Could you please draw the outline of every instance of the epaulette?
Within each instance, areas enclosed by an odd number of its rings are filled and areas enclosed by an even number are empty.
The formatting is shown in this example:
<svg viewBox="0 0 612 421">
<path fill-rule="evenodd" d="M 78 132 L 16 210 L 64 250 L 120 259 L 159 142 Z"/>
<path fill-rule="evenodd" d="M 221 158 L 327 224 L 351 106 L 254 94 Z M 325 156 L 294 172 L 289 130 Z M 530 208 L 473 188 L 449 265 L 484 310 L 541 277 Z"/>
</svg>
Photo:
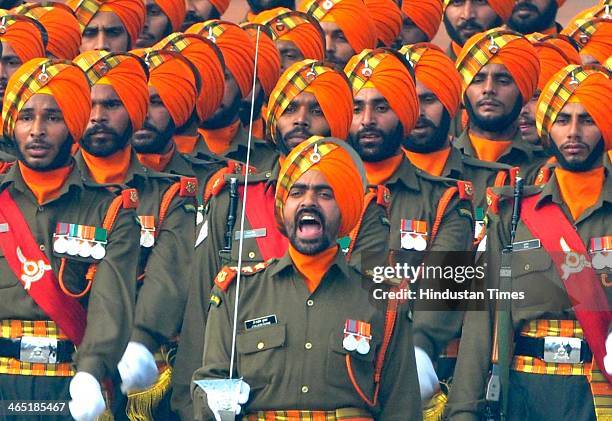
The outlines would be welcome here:
<svg viewBox="0 0 612 421">
<path fill-rule="evenodd" d="M 226 292 L 229 287 L 236 278 L 238 270 L 238 268 L 234 266 L 225 266 L 221 270 L 216 277 L 214 281 L 215 284 L 221 291 Z M 268 262 L 261 262 L 251 266 L 243 266 L 241 269 L 241 274 L 248 276 L 253 275 L 264 270 L 269 264 Z"/>
<path fill-rule="evenodd" d="M 4 174 L 7 173 L 14 164 L 16 162 L 8 162 L 0 161 L 0 174 Z"/>
<path fill-rule="evenodd" d="M 386 210 L 390 206 L 391 200 L 391 193 L 389 189 L 385 186 L 383 185 L 377 185 L 377 197 L 376 201 L 378 205 L 383 206 Z"/>
<path fill-rule="evenodd" d="M 490 211 L 495 214 L 499 214 L 499 203 L 500 199 L 499 195 L 495 194 L 495 193 L 491 187 L 488 187 L 486 191 L 486 198 L 487 206 Z"/>
<path fill-rule="evenodd" d="M 474 192 L 472 183 L 469 181 L 463 181 L 459 180 L 455 183 L 457 183 L 458 193 L 460 199 L 463 200 L 467 200 L 472 201 Z"/>
<path fill-rule="evenodd" d="M 198 187 L 198 180 L 194 177 L 190 177 L 182 176 L 180 179 L 180 185 L 179 196 L 184 197 L 195 197 L 197 193 Z"/>
<path fill-rule="evenodd" d="M 122 190 L 121 195 L 123 199 L 123 208 L 130 209 L 136 209 L 139 205 L 139 199 L 137 190 L 133 188 L 130 188 Z"/>
<path fill-rule="evenodd" d="M 502 187 L 488 187 L 486 197 L 488 208 L 495 214 L 499 214 L 501 203 L 514 198 L 514 187 L 507 185 Z M 538 194 L 542 191 L 543 185 L 538 186 L 532 185 L 526 185 L 523 189 L 522 198 Z"/>
<path fill-rule="evenodd" d="M 520 167 L 509 167 L 506 169 L 504 169 L 498 172 L 494 181 L 493 187 L 502 187 L 507 185 L 514 186 L 517 178 L 520 173 Z M 510 177 L 510 181 L 511 182 L 507 183 L 508 175 Z"/>
<path fill-rule="evenodd" d="M 534 184 L 540 186 L 538 185 L 543 185 L 547 183 L 550 178 L 551 173 L 551 169 L 547 167 L 541 167 L 535 179 Z"/>
<path fill-rule="evenodd" d="M 204 196 L 204 203 L 208 202 L 211 197 L 216 196 L 222 191 L 225 184 L 225 176 L 232 174 L 246 175 L 246 165 L 240 162 L 229 160 L 226 166 L 220 169 L 211 176 L 206 184 Z M 248 174 L 254 174 L 257 169 L 253 166 L 248 166 Z"/>
</svg>

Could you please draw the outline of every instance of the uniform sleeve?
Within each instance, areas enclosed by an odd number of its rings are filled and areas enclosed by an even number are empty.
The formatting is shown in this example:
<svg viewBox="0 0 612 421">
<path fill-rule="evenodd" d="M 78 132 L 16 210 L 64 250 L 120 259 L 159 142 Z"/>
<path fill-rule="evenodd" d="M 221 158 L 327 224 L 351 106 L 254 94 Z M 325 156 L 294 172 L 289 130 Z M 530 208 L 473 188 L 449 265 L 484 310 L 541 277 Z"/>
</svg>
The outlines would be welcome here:
<svg viewBox="0 0 612 421">
<path fill-rule="evenodd" d="M 400 305 L 393 336 L 386 354 L 386 360 L 382 374 L 380 395 L 381 413 L 376 419 L 380 421 L 421 420 L 422 414 L 419 385 L 417 375 L 412 334 L 412 327 L 409 317 L 408 305 Z"/>
<path fill-rule="evenodd" d="M 203 364 L 193 373 L 193 380 L 210 379 L 219 379 L 228 378 L 229 371 L 232 341 L 232 316 L 233 306 L 232 301 L 227 298 L 233 295 L 231 287 L 226 294 L 222 294 L 216 288 L 212 291 L 220 297 L 221 303 L 217 306 L 211 306 L 208 316 L 204 341 Z M 211 419 L 212 415 L 207 405 L 205 393 L 196 384 L 191 385 L 194 409 L 194 418 L 197 420 L 206 420 Z M 235 364 L 234 375 L 237 376 L 237 369 Z"/>
<path fill-rule="evenodd" d="M 426 259 L 426 265 L 441 266 L 456 264 L 467 266 L 472 264 L 472 260 L 464 259 L 460 262 L 456 261 L 457 254 L 451 257 L 450 261 L 446 261 L 444 252 L 470 251 L 472 247 L 474 223 L 472 217 L 472 208 L 469 201 L 461 200 L 455 195 L 448 205 L 440 224 L 438 232 L 430 249 L 432 253 Z M 415 345 L 424 350 L 434 362 L 446 346 L 449 341 L 460 336 L 463 317 L 463 313 L 460 309 L 452 310 L 433 310 L 431 302 L 422 304 L 429 308 L 420 308 L 420 303 L 416 304 L 414 318 L 414 337 Z"/>
<path fill-rule="evenodd" d="M 155 240 L 155 244 L 148 258 L 144 274 L 145 276 L 137 298 L 134 330 L 131 339 L 143 344 L 153 353 L 164 343 L 168 341 L 178 334 L 182 321 L 193 260 L 195 237 L 195 204 L 188 198 L 176 197 L 171 205 Z"/>
<path fill-rule="evenodd" d="M 182 419 L 193 419 L 193 408 L 190 390 L 191 381 L 194 371 L 202 366 L 202 360 L 204 344 L 204 335 L 211 292 L 215 277 L 221 269 L 217 250 L 222 246 L 219 240 L 223 236 L 221 220 L 217 215 L 223 215 L 226 208 L 216 197 L 210 201 L 208 211 L 204 221 L 196 227 L 196 237 L 203 228 L 209 232 L 201 243 L 197 245 L 194 251 L 193 273 L 191 277 L 187 301 L 184 311 L 183 320 L 173 375 L 172 408 L 180 414 Z"/>
<path fill-rule="evenodd" d="M 127 345 L 132 330 L 135 299 L 135 282 L 139 250 L 139 229 L 135 212 L 131 210 L 121 210 L 109 235 L 105 258 L 99 263 L 90 293 L 87 309 L 87 325 L 84 338 L 76 354 L 75 361 L 77 370 L 90 373 L 100 381 L 105 377 L 113 373 Z"/>
<path fill-rule="evenodd" d="M 465 316 L 456 367 L 446 409 L 446 415 L 453 420 L 479 420 L 486 407 L 485 395 L 492 355 L 494 324 L 494 303 L 489 303 L 478 309 L 468 310 Z M 506 240 L 506 230 L 499 216 L 489 213 L 489 224 L 487 228 L 487 251 L 485 255 L 487 266 L 487 274 L 485 288 L 497 288 L 499 284 L 499 272 L 501 251 Z"/>
</svg>

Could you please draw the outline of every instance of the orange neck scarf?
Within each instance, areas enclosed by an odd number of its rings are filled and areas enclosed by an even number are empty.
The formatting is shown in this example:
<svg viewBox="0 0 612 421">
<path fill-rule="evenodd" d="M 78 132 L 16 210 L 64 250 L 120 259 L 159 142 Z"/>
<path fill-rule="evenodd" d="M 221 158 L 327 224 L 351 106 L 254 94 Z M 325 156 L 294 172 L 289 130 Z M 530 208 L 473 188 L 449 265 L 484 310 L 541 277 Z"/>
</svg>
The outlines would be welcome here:
<svg viewBox="0 0 612 421">
<path fill-rule="evenodd" d="M 241 123 L 238 118 L 235 122 L 226 127 L 215 129 L 199 129 L 200 134 L 202 134 L 207 145 L 212 152 L 218 155 L 221 155 L 227 151 L 233 139 L 234 139 L 240 128 Z"/>
<path fill-rule="evenodd" d="M 338 248 L 336 244 L 324 251 L 315 255 L 304 255 L 298 251 L 290 244 L 288 248 L 289 254 L 294 264 L 300 273 L 304 276 L 306 285 L 311 295 L 319 285 L 323 277 L 328 270 L 335 259 Z"/>
<path fill-rule="evenodd" d="M 368 184 L 373 185 L 382 185 L 392 176 L 399 167 L 405 154 L 401 153 L 384 160 L 376 162 L 364 162 Z"/>
<path fill-rule="evenodd" d="M 574 220 L 578 219 L 584 211 L 596 203 L 602 191 L 605 177 L 604 172 L 604 166 L 584 172 L 573 172 L 558 167 L 554 170 L 557 181 L 563 200 L 569 208 Z"/>
<path fill-rule="evenodd" d="M 414 165 L 418 168 L 432 175 L 441 176 L 443 170 L 445 166 L 451 151 L 450 147 L 429 153 L 420 153 L 404 150 L 407 157 L 411 162 Z"/>
<path fill-rule="evenodd" d="M 107 157 L 97 157 L 89 154 L 83 149 L 80 151 L 94 181 L 100 184 L 120 184 L 124 182 L 130 166 L 131 156 L 131 148 L 129 146 Z"/>
<path fill-rule="evenodd" d="M 25 183 L 34 195 L 39 205 L 44 203 L 57 197 L 59 193 L 69 176 L 74 167 L 71 165 L 48 171 L 36 171 L 26 166 L 20 161 L 18 161 L 19 168 L 23 179 Z"/>
<path fill-rule="evenodd" d="M 198 135 L 189 136 L 191 135 L 175 135 L 173 138 L 176 147 L 181 154 L 190 154 L 194 152 L 198 138 Z"/>
<path fill-rule="evenodd" d="M 453 41 L 451 41 L 451 48 L 455 56 L 455 57 L 459 57 L 460 54 L 462 50 L 462 47 Z"/>
<path fill-rule="evenodd" d="M 171 160 L 176 149 L 173 144 L 171 148 L 168 152 L 160 154 L 142 154 L 138 153 L 137 156 L 138 160 L 145 166 L 153 169 L 159 172 L 163 172 Z"/>
<path fill-rule="evenodd" d="M 469 137 L 478 159 L 489 162 L 496 162 L 499 158 L 511 145 L 512 141 L 506 141 L 492 140 L 479 137 L 470 132 Z"/>
</svg>

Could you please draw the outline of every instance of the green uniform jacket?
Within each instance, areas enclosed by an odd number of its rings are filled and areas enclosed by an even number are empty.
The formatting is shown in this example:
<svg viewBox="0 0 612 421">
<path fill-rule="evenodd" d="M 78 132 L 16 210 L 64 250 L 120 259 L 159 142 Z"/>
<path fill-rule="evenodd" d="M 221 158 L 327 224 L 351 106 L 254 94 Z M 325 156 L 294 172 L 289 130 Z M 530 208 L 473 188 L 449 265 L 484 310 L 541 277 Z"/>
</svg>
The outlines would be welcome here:
<svg viewBox="0 0 612 421">
<path fill-rule="evenodd" d="M 350 381 L 345 361 L 348 352 L 343 347 L 343 331 L 347 318 L 371 324 L 371 350 L 362 356 L 355 351 L 349 353 L 357 382 L 367 397 L 371 400 L 374 393 L 374 374 L 375 360 L 383 338 L 383 329 L 387 302 L 372 300 L 373 282 L 345 263 L 344 255 L 340 252 L 312 295 L 287 253 L 282 259 L 273 259 L 267 268 L 255 274 L 242 277 L 238 315 L 237 354 L 234 377 L 242 377 L 251 386 L 250 399 L 243 409 L 244 413 L 261 410 L 293 409 L 314 410 L 331 410 L 348 407 L 361 408 L 369 411 L 379 420 L 421 420 L 420 394 L 415 367 L 409 309 L 404 305 L 399 306 L 394 330 L 385 359 L 378 402 L 375 408 L 370 408 L 360 397 Z M 209 378 L 227 378 L 229 370 L 236 285 L 235 280 L 225 294 L 216 286 L 212 292 L 220 299 L 219 305 L 212 305 L 206 330 L 206 344 L 203 367 L 194 374 L 194 380 Z M 278 323 L 252 329 L 245 329 L 245 321 L 275 315 Z M 202 391 L 194 395 L 196 419 L 210 419 L 211 414 L 202 414 L 205 404 Z"/>
<path fill-rule="evenodd" d="M 472 249 L 473 230 L 472 207 L 470 200 L 462 200 L 456 193 L 445 210 L 437 235 L 432 243 L 430 237 L 440 199 L 446 190 L 457 185 L 457 180 L 433 176 L 413 166 L 408 159 L 404 158 L 397 171 L 385 184 L 391 192 L 391 204 L 389 208 L 389 217 L 391 225 L 390 249 L 401 251 L 401 220 L 418 220 L 427 222 L 428 240 L 428 251 L 436 252 L 453 251 L 468 251 Z M 414 316 L 414 344 L 424 349 L 434 361 L 448 341 L 457 335 L 460 328 L 462 315 L 452 311 L 447 312 L 420 310 L 417 304 Z M 402 261 L 414 265 L 419 265 L 422 254 L 404 250 L 401 255 Z"/>
<path fill-rule="evenodd" d="M 99 262 L 91 291 L 78 301 L 87 309 L 87 325 L 84 338 L 74 357 L 77 371 L 89 372 L 100 381 L 114 372 L 130 337 L 134 320 L 136 262 L 138 257 L 138 226 L 134 209 L 121 209 L 112 229 L 109 234 L 105 257 Z M 40 205 L 23 180 L 17 164 L 4 176 L 0 184 L 0 191 L 7 189 L 21 211 L 41 249 L 49 259 L 54 272 L 58 275 L 61 258 L 53 255 L 53 235 L 59 222 L 101 227 L 109 206 L 115 194 L 95 184 L 88 183 L 74 168 L 59 193 L 58 197 Z M 51 320 L 33 300 L 8 265 L 0 249 L 0 320 Z M 66 287 L 75 294 L 83 291 L 87 284 L 85 277 L 89 264 L 66 255 L 67 261 L 63 277 Z"/>
<path fill-rule="evenodd" d="M 548 157 L 542 147 L 523 141 L 520 136 L 518 129 L 512 141 L 511 147 L 501 155 L 497 162 L 520 168 L 520 175 L 527 184 L 533 184 L 538 172 L 546 161 Z M 473 148 L 468 133 L 467 128 L 452 144 L 461 151 L 465 155 L 472 157 L 477 158 L 476 152 Z"/>
<path fill-rule="evenodd" d="M 224 265 L 237 265 L 239 248 L 239 241 L 235 238 L 240 229 L 242 197 L 239 193 L 236 215 L 236 222 L 232 235 L 232 249 L 223 260 L 219 257 L 219 252 L 223 247 L 230 199 L 229 194 L 229 176 L 225 175 L 226 183 L 222 191 L 212 197 L 207 205 L 204 222 L 196 227 L 198 241 L 202 239 L 201 243 L 197 243 L 195 251 L 196 257 L 195 262 L 196 274 L 192 280 L 181 333 L 181 343 L 178 349 L 174 374 L 173 408 L 180 412 L 183 419 L 190 419 L 191 405 L 189 386 L 193 371 L 202 365 L 203 335 L 207 314 L 209 298 L 214 279 Z M 354 246 L 351 263 L 359 266 L 363 253 L 386 255 L 389 239 L 389 229 L 385 209 L 373 201 L 365 212 L 362 224 Z M 257 244 L 257 238 L 244 238 L 243 245 L 242 261 L 244 265 L 253 264 L 264 260 Z M 280 167 L 277 160 L 272 170 L 262 173 L 249 175 L 249 185 L 265 183 L 273 195 Z M 252 227 L 245 216 L 245 232 L 261 227 Z M 244 185 L 244 176 L 236 175 L 239 185 Z M 248 206 L 259 206 L 251 200 L 247 196 Z"/>
<path fill-rule="evenodd" d="M 511 317 L 514 331 L 518 332 L 527 321 L 539 319 L 562 320 L 575 320 L 575 313 L 552 259 L 542 246 L 527 250 L 514 252 L 512 256 L 512 290 L 526 294 L 524 300 L 511 300 Z M 466 313 L 453 386 L 450 393 L 447 414 L 454 419 L 478 420 L 485 406 L 484 396 L 488 374 L 491 364 L 491 354 L 495 303 L 489 300 L 485 307 L 488 311 L 470 311 Z M 487 255 L 488 270 L 486 288 L 498 288 L 501 253 L 502 248 L 509 243 L 513 200 L 513 190 L 510 186 L 494 190 L 500 197 L 498 214 L 488 212 L 489 224 L 487 229 L 489 240 Z M 580 216 L 574 225 L 582 240 L 588 246 L 591 238 L 612 235 L 612 179 L 610 175 L 610 164 L 607 160 L 607 174 L 602 193 L 597 203 Z M 554 174 L 547 184 L 538 187 L 529 186 L 524 189 L 524 196 L 539 195 L 538 203 L 552 202 L 560 205 L 569 220 L 573 220 L 570 213 L 561 196 Z M 523 392 L 535 403 L 540 402 L 548 406 L 555 398 L 555 389 L 561 388 L 566 376 L 551 376 L 533 375 L 549 382 L 547 396 L 529 395 L 529 389 Z M 515 242 L 531 240 L 535 238 L 521 220 L 517 228 Z M 612 296 L 611 288 L 606 288 L 609 302 Z M 610 274 L 610 267 L 596 272 Z M 587 396 L 576 399 L 591 399 Z M 554 229 L 553 221 L 550 229 Z"/>
<path fill-rule="evenodd" d="M 145 274 L 144 280 L 138 283 L 138 298 L 136 306 L 135 323 L 131 339 L 143 344 L 152 352 L 157 351 L 160 346 L 178 334 L 187 296 L 187 290 L 192 272 L 195 218 L 196 206 L 192 197 L 181 197 L 177 194 L 171 202 L 161 227 L 158 227 L 160 206 L 163 195 L 171 185 L 178 181 L 177 177 L 152 171 L 141 165 L 133 154 L 130 166 L 124 184 L 136 189 L 139 195 L 139 204 L 137 210 L 138 216 L 153 216 L 157 231 L 154 246 L 150 248 L 135 246 L 141 250 L 138 268 L 138 274 Z M 75 157 L 78 165 L 84 174 L 89 178 L 89 171 L 80 153 Z"/>
</svg>

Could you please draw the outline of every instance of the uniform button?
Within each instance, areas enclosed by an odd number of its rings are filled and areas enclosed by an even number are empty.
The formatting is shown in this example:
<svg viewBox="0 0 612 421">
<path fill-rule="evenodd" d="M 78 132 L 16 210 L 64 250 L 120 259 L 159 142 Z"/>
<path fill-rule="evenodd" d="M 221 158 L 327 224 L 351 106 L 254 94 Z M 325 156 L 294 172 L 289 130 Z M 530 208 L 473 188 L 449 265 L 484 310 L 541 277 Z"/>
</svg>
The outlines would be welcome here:
<svg viewBox="0 0 612 421">
<path fill-rule="evenodd" d="M 262 349 L 263 349 L 265 345 L 264 342 L 259 342 L 257 345 L 257 349 L 261 350 Z"/>
<path fill-rule="evenodd" d="M 39 205 L 38 210 L 39 212 L 43 212 L 44 211 L 44 207 L 40 206 Z"/>
<path fill-rule="evenodd" d="M 307 299 L 307 303 L 306 301 L 307 306 L 311 307 L 314 306 L 314 301 L 310 299 L 308 301 Z"/>
<path fill-rule="evenodd" d="M 308 393 L 309 389 L 308 386 L 304 385 L 303 387 L 302 385 L 301 392 L 304 393 Z"/>
<path fill-rule="evenodd" d="M 40 250 L 44 252 L 46 249 L 46 248 L 42 243 L 39 247 Z"/>
<path fill-rule="evenodd" d="M 308 342 L 305 345 L 305 349 L 309 350 L 312 349 L 312 343 Z"/>
<path fill-rule="evenodd" d="M 266 172 L 265 176 L 267 177 L 265 178 L 269 178 L 271 176 L 271 172 Z"/>
<path fill-rule="evenodd" d="M 255 252 L 249 252 L 248 257 L 252 259 L 255 258 Z"/>
<path fill-rule="evenodd" d="M 525 264 L 524 269 L 525 270 L 527 271 L 530 270 L 531 267 L 530 264 Z"/>
</svg>

